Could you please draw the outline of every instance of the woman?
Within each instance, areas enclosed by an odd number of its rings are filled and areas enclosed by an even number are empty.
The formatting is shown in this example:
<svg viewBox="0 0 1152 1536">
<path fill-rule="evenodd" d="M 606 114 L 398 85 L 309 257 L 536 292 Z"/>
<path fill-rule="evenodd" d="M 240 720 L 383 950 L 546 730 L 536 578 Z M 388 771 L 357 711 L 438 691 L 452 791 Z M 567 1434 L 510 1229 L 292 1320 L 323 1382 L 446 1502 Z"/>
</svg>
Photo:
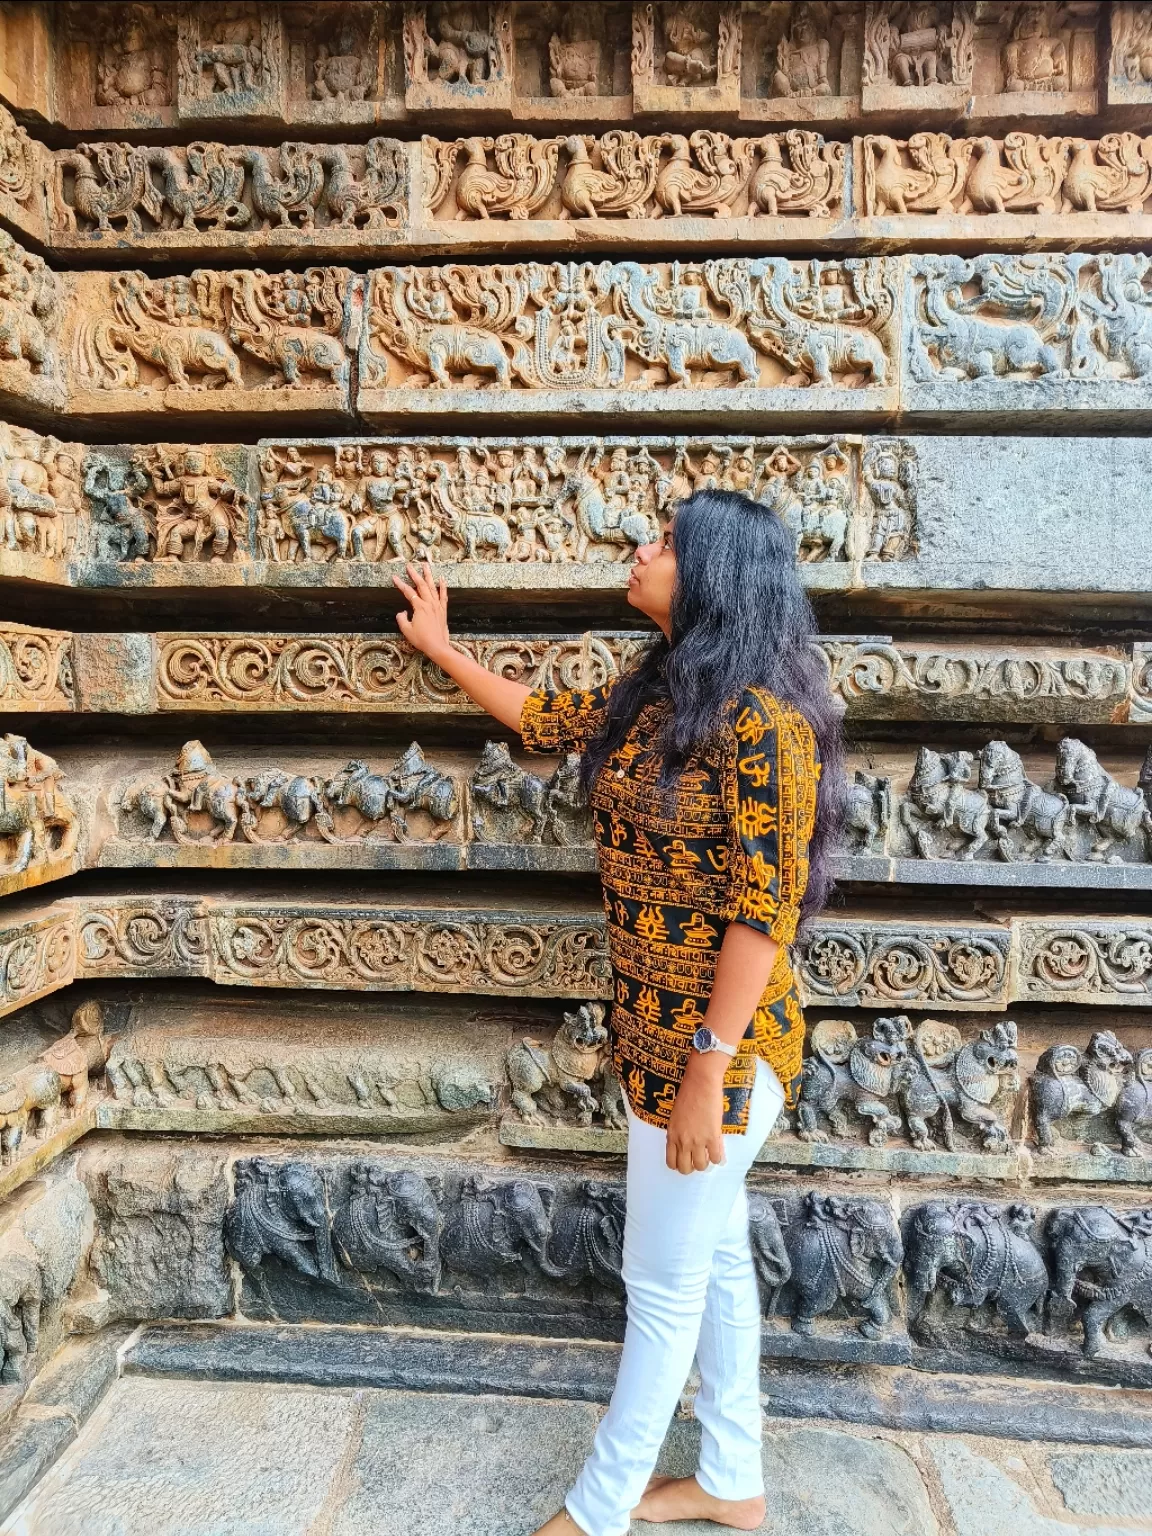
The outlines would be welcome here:
<svg viewBox="0 0 1152 1536">
<path fill-rule="evenodd" d="M 741 494 L 703 491 L 683 502 L 662 541 L 637 549 L 627 601 L 654 621 L 664 635 L 614 686 L 549 694 L 494 675 L 450 645 L 445 588 L 423 567 L 396 581 L 412 609 L 397 618 L 402 633 L 533 751 L 583 752 L 582 775 L 593 812 L 613 974 L 613 1063 L 624 1090 L 629 1126 L 623 1273 L 627 1291 L 627 1327 L 615 1392 L 567 1505 L 536 1536 L 623 1536 L 632 1516 L 652 1522 L 700 1519 L 751 1531 L 764 1520 L 759 1389 L 760 1306 L 749 1240 L 744 1177 L 784 1104 L 794 1103 L 800 1077 L 803 1021 L 788 952 L 800 918 L 819 909 L 829 891 L 828 854 L 836 832 L 840 776 L 838 719 L 812 639 L 814 620 L 798 579 L 791 535 L 773 512 Z M 702 1379 L 694 1408 L 702 1430 L 699 1469 L 692 1479 L 649 1478 L 695 1354 Z"/>
</svg>

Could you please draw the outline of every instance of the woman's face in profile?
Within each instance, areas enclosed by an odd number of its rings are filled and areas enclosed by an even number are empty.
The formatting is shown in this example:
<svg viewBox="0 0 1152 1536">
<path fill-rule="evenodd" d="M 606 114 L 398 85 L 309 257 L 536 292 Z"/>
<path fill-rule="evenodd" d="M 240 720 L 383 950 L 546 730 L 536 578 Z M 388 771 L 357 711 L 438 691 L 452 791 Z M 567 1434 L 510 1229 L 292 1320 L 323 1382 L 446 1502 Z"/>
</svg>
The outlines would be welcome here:
<svg viewBox="0 0 1152 1536">
<path fill-rule="evenodd" d="M 628 603 L 653 620 L 665 633 L 669 633 L 672 601 L 676 578 L 676 558 L 673 545 L 673 531 L 670 525 L 659 542 L 638 546 L 628 584 L 627 597 Z"/>
</svg>

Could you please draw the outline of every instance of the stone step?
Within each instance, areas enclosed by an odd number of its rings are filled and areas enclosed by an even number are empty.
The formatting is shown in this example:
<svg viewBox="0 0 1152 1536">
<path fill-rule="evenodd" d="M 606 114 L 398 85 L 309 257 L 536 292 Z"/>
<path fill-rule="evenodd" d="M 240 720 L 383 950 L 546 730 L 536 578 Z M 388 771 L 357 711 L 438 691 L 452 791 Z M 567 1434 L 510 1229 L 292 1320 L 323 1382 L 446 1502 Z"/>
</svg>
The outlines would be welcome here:
<svg viewBox="0 0 1152 1536">
<path fill-rule="evenodd" d="M 329 428 L 354 416 L 389 428 L 401 421 L 442 426 L 467 412 L 478 429 L 497 430 L 567 414 L 610 432 L 621 418 L 678 431 L 763 431 L 767 419 L 785 431 L 937 426 L 996 433 L 1009 419 L 1031 431 L 1072 431 L 1077 424 L 1137 430 L 1152 421 L 1152 392 L 1130 338 L 1144 318 L 1139 298 L 1149 257 L 1122 253 L 854 256 L 842 261 L 794 261 L 784 256 L 722 257 L 684 274 L 680 262 L 530 263 L 518 266 L 383 267 L 362 276 L 343 266 L 313 266 L 304 274 L 205 270 L 170 277 L 97 270 L 58 273 L 0 230 L 0 259 L 11 272 L 20 335 L 0 364 L 0 405 L 37 424 L 149 430 L 174 420 L 219 429 L 226 416 L 247 427 L 294 418 L 303 429 Z M 1023 293 L 1037 309 L 1013 320 Z"/>
</svg>

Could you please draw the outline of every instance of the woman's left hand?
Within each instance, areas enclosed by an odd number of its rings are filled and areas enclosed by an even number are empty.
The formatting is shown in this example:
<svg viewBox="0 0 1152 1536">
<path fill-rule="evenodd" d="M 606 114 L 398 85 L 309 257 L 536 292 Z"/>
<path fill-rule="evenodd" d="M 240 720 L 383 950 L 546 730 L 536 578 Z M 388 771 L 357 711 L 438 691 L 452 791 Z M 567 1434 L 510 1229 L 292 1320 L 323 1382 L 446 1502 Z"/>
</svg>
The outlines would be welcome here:
<svg viewBox="0 0 1152 1536">
<path fill-rule="evenodd" d="M 724 1098 L 724 1071 L 729 1063 L 727 1057 L 718 1053 L 692 1056 L 677 1092 L 668 1126 L 666 1161 L 669 1168 L 686 1175 L 725 1162 L 722 1126 Z"/>
</svg>

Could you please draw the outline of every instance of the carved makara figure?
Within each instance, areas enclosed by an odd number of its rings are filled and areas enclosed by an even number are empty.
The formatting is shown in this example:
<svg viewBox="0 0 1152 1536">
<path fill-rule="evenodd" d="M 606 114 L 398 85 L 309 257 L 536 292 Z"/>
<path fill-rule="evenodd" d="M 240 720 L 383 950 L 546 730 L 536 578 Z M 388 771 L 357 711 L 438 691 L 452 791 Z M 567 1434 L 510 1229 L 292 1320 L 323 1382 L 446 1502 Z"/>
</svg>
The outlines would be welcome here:
<svg viewBox="0 0 1152 1536">
<path fill-rule="evenodd" d="M 980 753 L 979 786 L 987 795 L 990 808 L 989 827 L 991 836 L 1002 858 L 1010 863 L 1021 858 L 1047 863 L 1055 856 L 1068 854 L 1065 836 L 1071 817 L 1068 798 L 1044 790 L 1027 778 L 1020 756 L 1003 741 L 995 740 L 986 744 Z M 1019 842 L 1014 841 L 1011 832 L 1018 834 Z"/>
<path fill-rule="evenodd" d="M 914 1325 L 921 1319 L 933 1293 L 942 1288 L 953 1305 L 973 1308 L 992 1303 L 1011 1334 L 1023 1338 L 1040 1327 L 1042 1305 L 1050 1283 L 1046 1262 L 1034 1236 L 1036 1212 L 1022 1202 L 1001 1206 L 982 1202 L 933 1200 L 912 1209 L 906 1267 L 910 1320 Z"/>
<path fill-rule="evenodd" d="M 512 1104 L 522 1120 L 533 1125 L 546 1124 L 545 1113 L 561 1118 L 575 1113 L 577 1125 L 590 1126 L 600 1105 L 592 1086 L 603 1075 L 609 1035 L 604 1023 L 606 1009 L 602 1003 L 590 1002 L 564 1014 L 563 1024 L 549 1045 L 534 1039 L 525 1039 L 508 1051 L 507 1064 Z"/>
<path fill-rule="evenodd" d="M 75 809 L 60 786 L 65 776 L 53 758 L 31 747 L 25 736 L 7 732 L 0 741 L 0 843 L 4 844 L 5 861 L 0 873 L 16 875 L 36 866 L 70 858 L 76 848 L 80 825 Z"/>
<path fill-rule="evenodd" d="M 224 1242 L 227 1251 L 262 1290 L 267 1289 L 262 1271 L 267 1259 L 272 1258 L 306 1278 L 337 1286 L 341 1283 L 333 1255 L 326 1192 L 319 1172 L 303 1163 L 279 1163 L 263 1157 L 238 1160 L 234 1167 L 235 1193 L 224 1217 Z"/>
<path fill-rule="evenodd" d="M 168 34 L 162 35 L 152 13 L 152 9 L 130 4 L 102 8 L 104 23 L 96 57 L 95 102 L 100 106 L 130 106 L 137 109 L 164 107 L 172 101 L 171 84 L 173 69 L 174 39 Z"/>
<path fill-rule="evenodd" d="M 1002 51 L 1002 62 L 1005 78 L 1005 89 L 1008 93 L 1068 91 L 1069 86 L 1067 47 L 1061 37 L 1052 35 L 1052 6 L 1030 0 L 1013 8 L 1011 16 L 1011 34 Z"/>
<path fill-rule="evenodd" d="M 200 271 L 190 275 L 150 280 L 142 271 L 109 274 L 108 280 L 109 306 L 81 323 L 77 336 L 80 373 L 99 388 L 130 389 L 142 387 L 137 359 L 165 375 L 165 384 L 183 390 L 226 387 L 244 388 L 239 359 L 225 333 L 224 291 L 225 275 Z"/>
<path fill-rule="evenodd" d="M 1116 845 L 1142 839 L 1146 849 L 1152 836 L 1152 811 L 1140 790 L 1119 784 L 1101 765 L 1092 749 L 1076 739 L 1064 738 L 1057 746 L 1055 785 L 1068 799 L 1072 817 L 1087 824 L 1092 830 L 1094 839 L 1088 857 L 1091 862 L 1122 863 L 1122 855 L 1116 851 Z"/>
<path fill-rule="evenodd" d="M 924 354 L 912 358 L 913 370 L 927 381 L 940 377 L 951 380 L 990 379 L 998 377 L 1057 378 L 1067 376 L 1060 355 L 1049 339 L 1062 334 L 1076 295 L 1050 258 L 983 256 L 970 260 L 952 255 L 921 256 L 917 263 L 921 278 L 919 343 Z M 974 283 L 979 292 L 967 297 L 964 288 Z"/>
<path fill-rule="evenodd" d="M 1131 1157 L 1146 1157 L 1152 1154 L 1152 1149 L 1142 1133 L 1152 1130 L 1152 1047 L 1139 1050 L 1135 1058 L 1131 1080 L 1122 1088 L 1115 1105 L 1115 1117 L 1124 1155 Z"/>
<path fill-rule="evenodd" d="M 266 274 L 257 270 L 228 273 L 224 279 L 232 295 L 229 336 L 235 343 L 281 375 L 277 382 L 290 389 L 308 387 L 307 374 L 326 374 L 332 386 L 345 391 L 350 377 L 350 365 L 343 337 L 346 274 L 332 268 L 309 268 L 303 273 Z"/>
<path fill-rule="evenodd" d="M 987 795 L 965 787 L 971 777 L 974 759 L 971 753 L 962 751 L 940 754 L 923 745 L 919 750 L 906 798 L 900 805 L 900 820 L 912 838 L 921 858 L 957 857 L 968 862 L 985 848 L 991 811 Z M 938 843 L 934 832 L 942 836 Z"/>
<path fill-rule="evenodd" d="M 616 293 L 618 311 L 636 326 L 629 347 L 645 361 L 664 367 L 669 388 L 691 388 L 693 368 L 727 373 L 733 382 L 753 385 L 759 382 L 760 366 L 741 324 L 751 306 L 731 263 L 672 263 L 667 284 L 661 283 L 657 272 L 630 260 L 616 263 L 603 274 Z M 730 316 L 723 320 L 713 316 L 712 305 L 726 306 Z"/>
<path fill-rule="evenodd" d="M 492 1180 L 478 1173 L 465 1178 L 458 1196 L 443 1216 L 440 1245 L 442 1263 L 448 1271 L 485 1277 L 499 1276 L 508 1268 L 533 1260 L 544 1274 L 554 1273 L 548 1254 L 555 1197 L 553 1186 L 520 1179 Z"/>
<path fill-rule="evenodd" d="M 58 371 L 55 342 L 61 313 L 59 281 L 42 258 L 26 251 L 4 231 L 0 229 L 0 362 L 24 362 L 31 373 L 52 378 Z"/>
<path fill-rule="evenodd" d="M 757 264 L 762 270 L 757 301 L 747 321 L 756 346 L 792 370 L 786 382 L 795 385 L 830 385 L 845 378 L 876 385 L 887 383 L 889 366 L 882 333 L 896 306 L 884 264 L 874 258 L 851 263 L 794 262 L 778 257 L 767 257 Z M 742 269 L 734 263 L 722 265 L 726 295 L 742 286 Z"/>
<path fill-rule="evenodd" d="M 902 1029 L 910 1048 L 897 1073 L 898 1090 L 913 1145 L 922 1152 L 935 1150 L 932 1121 L 947 1151 L 955 1151 L 954 1117 L 975 1129 L 986 1152 L 1007 1153 L 1011 1147 L 1010 1133 L 994 1103 L 1004 1092 L 1015 1093 L 1019 1086 L 1016 1024 L 1008 1019 L 981 1031 L 977 1038 L 966 1042 L 953 1024 L 925 1019 L 913 1030 L 906 1016 L 884 1021 Z"/>
<path fill-rule="evenodd" d="M 963 0 L 946 0 L 946 4 L 920 0 L 896 3 L 889 2 L 871 5 L 866 28 L 863 79 L 865 85 L 893 84 L 905 88 L 953 84 L 971 86 L 973 64 L 974 7 Z"/>
<path fill-rule="evenodd" d="M 788 27 L 776 45 L 775 67 L 771 75 L 771 95 L 784 98 L 829 96 L 833 93 L 829 75 L 830 44 L 827 38 L 822 36 L 811 5 L 802 0 L 792 6 Z"/>
<path fill-rule="evenodd" d="M 549 1274 L 574 1284 L 586 1281 L 613 1291 L 622 1289 L 623 1238 L 625 1215 L 625 1197 L 622 1187 L 593 1180 L 585 1180 L 580 1183 L 578 1198 L 564 1202 L 554 1209 L 551 1236 L 548 1249 Z"/>
<path fill-rule="evenodd" d="M 419 745 L 413 742 L 387 775 L 373 774 L 365 762 L 355 759 L 324 785 L 324 796 L 333 807 L 354 808 L 366 822 L 372 823 L 387 819 L 394 838 L 401 843 L 415 841 L 408 824 L 407 813 L 424 812 L 433 823 L 427 838 L 434 841 L 444 836 L 451 828 L 459 809 L 457 786 L 452 778 L 428 764 Z"/>
<path fill-rule="evenodd" d="M 811 1030 L 810 1057 L 804 1062 L 797 1131 L 801 1141 L 826 1142 L 829 1134 L 818 1125 L 820 1114 L 828 1120 L 833 1135 L 845 1139 L 851 1130 L 843 1105 L 851 1105 L 857 1115 L 869 1123 L 868 1138 L 870 1146 L 884 1147 L 890 1134 L 898 1133 L 902 1126 L 896 1098 L 907 1053 L 906 1032 L 894 1020 L 875 1020 L 871 1039 L 859 1040 L 854 1025 L 847 1020 L 822 1020 Z"/>
<path fill-rule="evenodd" d="M 1053 1259 L 1054 1277 L 1049 1303 L 1050 1316 L 1077 1308 L 1082 1323 L 1085 1355 L 1092 1357 L 1105 1352 L 1108 1325 L 1123 1309 L 1132 1308 L 1152 1324 L 1152 1211 L 1142 1210 L 1119 1212 L 1097 1205 L 1053 1209 L 1046 1222 L 1046 1235 Z"/>
<path fill-rule="evenodd" d="M 1091 1036 L 1085 1053 L 1070 1043 L 1059 1043 L 1050 1047 L 1041 1055 L 1031 1080 L 1031 1107 L 1037 1140 L 1042 1153 L 1060 1148 L 1057 1125 L 1077 1117 L 1101 1116 L 1116 1105 L 1126 1084 L 1133 1056 L 1111 1031 L 1098 1031 Z M 1096 1150 L 1107 1151 L 1097 1144 Z"/>
<path fill-rule="evenodd" d="M 903 1247 L 892 1209 L 886 1202 L 872 1199 L 845 1199 L 812 1191 L 803 1197 L 802 1210 L 782 1228 L 791 1268 L 790 1283 L 796 1300 L 790 1326 L 799 1334 L 813 1334 L 816 1320 L 841 1301 L 864 1314 L 857 1327 L 865 1339 L 883 1338 L 891 1319 L 890 1287 L 903 1259 Z"/>
<path fill-rule="evenodd" d="M 891 778 L 869 774 L 857 768 L 852 782 L 846 786 L 843 820 L 845 851 L 856 855 L 868 855 L 883 852 L 885 835 L 891 818 Z"/>
<path fill-rule="evenodd" d="M 526 296 L 516 282 L 493 283 L 483 269 L 456 267 L 427 270 L 409 267 L 385 269 L 373 275 L 373 306 L 370 322 L 375 340 L 428 377 L 428 387 L 451 388 L 456 375 L 489 375 L 498 388 L 511 386 L 511 363 L 501 333 L 511 331 Z M 491 300 L 483 324 L 479 323 L 483 300 Z M 470 319 L 462 319 L 457 306 L 464 307 Z M 469 285 L 478 284 L 474 293 Z"/>
<path fill-rule="evenodd" d="M 372 1162 L 356 1162 L 350 1167 L 348 1200 L 336 1209 L 331 1227 L 337 1255 L 346 1266 L 359 1273 L 389 1272 L 406 1288 L 427 1294 L 435 1291 L 440 1281 L 440 1213 L 437 1201 L 439 1182 L 409 1170 L 384 1171 Z"/>
<path fill-rule="evenodd" d="M 466 0 L 443 0 L 428 7 L 423 30 L 424 69 L 435 66 L 435 78 L 446 84 L 481 85 L 498 73 L 500 66 L 500 44 L 491 26 L 490 6 L 485 3 L 470 3 Z"/>
</svg>

